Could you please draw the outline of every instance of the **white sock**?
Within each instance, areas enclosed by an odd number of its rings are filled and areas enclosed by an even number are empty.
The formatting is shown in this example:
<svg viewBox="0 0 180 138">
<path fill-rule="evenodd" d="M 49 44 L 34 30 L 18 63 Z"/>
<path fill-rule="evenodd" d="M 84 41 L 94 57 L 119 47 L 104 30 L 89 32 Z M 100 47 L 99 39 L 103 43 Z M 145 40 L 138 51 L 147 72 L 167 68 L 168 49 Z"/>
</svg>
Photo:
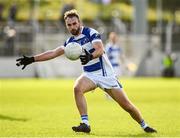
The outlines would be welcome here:
<svg viewBox="0 0 180 138">
<path fill-rule="evenodd" d="M 148 127 L 148 123 L 147 125 L 143 119 L 142 122 L 140 124 L 143 129 L 146 129 L 144 128 Z"/>
<path fill-rule="evenodd" d="M 89 126 L 88 115 L 81 115 L 81 118 L 82 122 Z"/>
<path fill-rule="evenodd" d="M 82 120 L 82 122 L 89 126 L 89 121 L 87 120 Z"/>
</svg>

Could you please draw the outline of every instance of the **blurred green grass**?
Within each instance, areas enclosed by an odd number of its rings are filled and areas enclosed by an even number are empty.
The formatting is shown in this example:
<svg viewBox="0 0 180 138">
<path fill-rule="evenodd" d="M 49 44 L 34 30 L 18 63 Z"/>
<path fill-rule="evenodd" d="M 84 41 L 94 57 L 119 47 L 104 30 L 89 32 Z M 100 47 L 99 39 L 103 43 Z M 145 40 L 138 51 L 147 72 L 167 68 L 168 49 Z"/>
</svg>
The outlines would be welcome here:
<svg viewBox="0 0 180 138">
<path fill-rule="evenodd" d="M 180 136 L 180 122 L 179 118 L 180 114 L 180 84 L 179 86 L 180 79 L 147 78 L 122 78 L 121 82 L 123 85 L 125 90 L 132 101 L 141 111 L 147 123 L 159 130 L 157 134 L 145 134 L 136 122 L 132 120 L 130 116 L 117 105 L 114 101 L 106 99 L 104 94 L 99 88 L 94 91 L 86 94 L 88 103 L 89 117 L 92 129 L 92 134 L 77 134 L 71 131 L 71 127 L 78 124 L 80 121 L 77 109 L 76 108 L 72 90 L 74 81 L 73 79 L 0 79 L 0 136 L 7 137 L 12 136 L 19 137 L 17 136 L 25 137 L 29 136 L 34 137 L 50 137 L 54 136 L 61 137 L 124 137 L 166 137 L 175 137 Z"/>
</svg>

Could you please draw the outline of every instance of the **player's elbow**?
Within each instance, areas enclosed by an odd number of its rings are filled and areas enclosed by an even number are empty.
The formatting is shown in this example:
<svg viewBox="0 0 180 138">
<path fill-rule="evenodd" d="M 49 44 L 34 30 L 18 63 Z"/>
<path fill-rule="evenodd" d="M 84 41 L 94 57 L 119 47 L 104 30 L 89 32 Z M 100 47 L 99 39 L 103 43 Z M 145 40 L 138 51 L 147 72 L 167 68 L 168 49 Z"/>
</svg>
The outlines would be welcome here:
<svg viewBox="0 0 180 138">
<path fill-rule="evenodd" d="M 102 48 L 99 53 L 100 56 L 102 56 L 104 52 L 104 50 Z"/>
<path fill-rule="evenodd" d="M 94 47 L 96 52 L 95 52 L 97 57 L 99 57 L 103 55 L 104 51 L 103 45 L 102 42 L 95 42 L 93 46 Z"/>
<path fill-rule="evenodd" d="M 96 49 L 96 51 L 97 52 L 93 53 L 93 57 L 96 58 L 97 58 L 103 55 L 104 51 L 100 49 Z"/>
</svg>

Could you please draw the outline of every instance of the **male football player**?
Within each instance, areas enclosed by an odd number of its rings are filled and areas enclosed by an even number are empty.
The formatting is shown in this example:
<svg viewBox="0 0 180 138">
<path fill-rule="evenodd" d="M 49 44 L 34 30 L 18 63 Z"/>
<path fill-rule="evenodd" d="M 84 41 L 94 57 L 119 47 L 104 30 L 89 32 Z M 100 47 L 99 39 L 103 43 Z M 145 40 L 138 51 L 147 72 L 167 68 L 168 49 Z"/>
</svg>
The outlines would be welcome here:
<svg viewBox="0 0 180 138">
<path fill-rule="evenodd" d="M 70 10 L 65 13 L 64 18 L 66 25 L 66 27 L 72 35 L 70 38 L 65 41 L 64 46 L 57 47 L 56 49 L 52 50 L 30 57 L 24 56 L 18 59 L 17 60 L 17 66 L 23 65 L 22 70 L 28 65 L 34 62 L 46 61 L 62 55 L 64 54 L 64 48 L 68 43 L 72 42 L 76 42 L 80 44 L 83 48 L 86 53 L 80 56 L 80 60 L 84 71 L 81 76 L 77 78 L 74 87 L 74 91 L 75 99 L 78 110 L 81 117 L 82 122 L 80 125 L 72 127 L 73 131 L 78 132 L 82 132 L 89 133 L 91 130 L 90 125 L 88 120 L 88 116 L 86 100 L 84 94 L 99 87 L 106 92 L 125 110 L 129 113 L 134 120 L 138 122 L 145 132 L 150 133 L 156 132 L 156 130 L 147 125 L 143 119 L 139 111 L 130 101 L 123 90 L 122 85 L 118 81 L 115 76 L 113 69 L 104 51 L 103 45 L 100 34 L 94 29 L 87 27 L 82 26 L 79 16 L 76 10 Z"/>
</svg>

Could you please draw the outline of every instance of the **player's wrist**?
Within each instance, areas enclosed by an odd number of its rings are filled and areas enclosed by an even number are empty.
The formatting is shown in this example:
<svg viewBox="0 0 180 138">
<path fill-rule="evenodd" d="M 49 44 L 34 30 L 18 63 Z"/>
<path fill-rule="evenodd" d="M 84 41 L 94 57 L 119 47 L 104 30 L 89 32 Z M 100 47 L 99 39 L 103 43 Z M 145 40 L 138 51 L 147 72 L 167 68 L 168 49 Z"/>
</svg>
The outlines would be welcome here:
<svg viewBox="0 0 180 138">
<path fill-rule="evenodd" d="M 93 54 L 90 54 L 89 56 L 89 60 L 95 59 L 94 58 Z"/>
<path fill-rule="evenodd" d="M 31 58 L 30 56 L 30 60 L 32 63 L 35 62 L 35 57 L 33 55 Z"/>
<path fill-rule="evenodd" d="M 35 58 L 32 56 L 30 57 L 26 57 L 25 61 L 26 63 L 24 64 L 28 64 L 27 65 L 32 63 L 35 62 Z"/>
</svg>

